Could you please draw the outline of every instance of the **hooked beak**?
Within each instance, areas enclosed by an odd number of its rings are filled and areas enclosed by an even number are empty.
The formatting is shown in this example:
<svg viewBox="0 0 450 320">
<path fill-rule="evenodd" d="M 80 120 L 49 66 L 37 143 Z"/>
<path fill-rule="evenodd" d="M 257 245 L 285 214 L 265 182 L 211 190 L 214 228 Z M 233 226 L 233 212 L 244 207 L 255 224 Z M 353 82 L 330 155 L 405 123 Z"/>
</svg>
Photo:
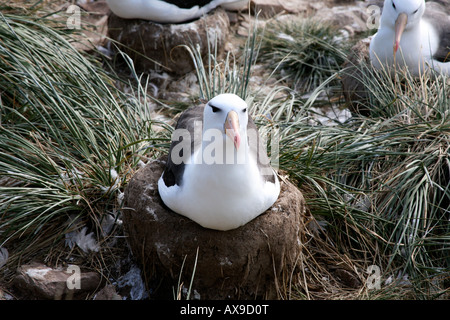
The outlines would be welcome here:
<svg viewBox="0 0 450 320">
<path fill-rule="evenodd" d="M 238 114 L 234 111 L 230 111 L 228 114 L 224 124 L 224 130 L 226 134 L 233 142 L 236 150 L 238 150 L 240 145 L 241 138 L 240 136 L 239 129 L 240 127 Z"/>
<path fill-rule="evenodd" d="M 397 19 L 395 23 L 395 34 L 393 51 L 394 57 L 395 59 L 396 53 L 398 50 L 401 38 L 402 35 L 406 26 L 408 18 L 406 13 L 400 13 L 397 18 Z"/>
</svg>

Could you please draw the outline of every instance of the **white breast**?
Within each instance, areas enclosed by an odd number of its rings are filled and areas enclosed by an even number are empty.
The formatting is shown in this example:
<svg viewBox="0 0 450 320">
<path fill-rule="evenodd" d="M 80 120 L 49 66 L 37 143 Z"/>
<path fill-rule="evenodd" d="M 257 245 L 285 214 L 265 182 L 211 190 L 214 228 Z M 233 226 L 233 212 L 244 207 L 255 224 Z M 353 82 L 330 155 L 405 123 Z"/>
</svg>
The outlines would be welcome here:
<svg viewBox="0 0 450 320">
<path fill-rule="evenodd" d="M 160 194 L 165 204 L 174 211 L 191 219 L 204 227 L 219 230 L 231 230 L 243 225 L 250 221 L 272 206 L 278 197 L 280 190 L 278 178 L 275 184 L 263 181 L 255 162 L 250 163 L 237 165 L 220 165 L 194 164 L 186 165 L 184 173 L 183 185 L 180 187 L 176 185 L 167 188 L 161 178 L 158 183 Z"/>
</svg>

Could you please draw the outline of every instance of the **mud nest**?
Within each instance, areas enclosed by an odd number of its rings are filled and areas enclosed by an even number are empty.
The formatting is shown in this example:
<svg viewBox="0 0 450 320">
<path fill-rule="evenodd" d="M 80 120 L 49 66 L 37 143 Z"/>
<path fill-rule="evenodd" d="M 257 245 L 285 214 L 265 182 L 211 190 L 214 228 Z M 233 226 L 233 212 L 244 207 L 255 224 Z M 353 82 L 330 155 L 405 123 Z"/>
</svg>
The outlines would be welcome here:
<svg viewBox="0 0 450 320">
<path fill-rule="evenodd" d="M 188 23 L 176 24 L 161 24 L 146 20 L 132 19 L 123 19 L 111 13 L 108 20 L 108 27 L 109 37 L 117 41 L 119 49 L 126 53 L 133 61 L 137 71 L 142 72 L 149 72 L 150 70 L 161 71 L 176 75 L 183 75 L 195 69 L 190 52 L 183 45 L 190 46 L 195 43 L 195 51 L 197 47 L 202 57 L 206 57 L 208 53 L 217 51 L 219 56 L 222 52 L 229 35 L 230 23 L 226 11 L 219 8 L 201 18 Z"/>
<path fill-rule="evenodd" d="M 301 192 L 290 182 L 285 179 L 281 179 L 281 193 L 275 204 L 264 213 L 242 227 L 228 231 L 219 231 L 204 228 L 191 220 L 173 212 L 163 204 L 158 193 L 157 183 L 166 163 L 164 158 L 149 163 L 132 177 L 125 191 L 123 223 L 129 245 L 135 257 L 141 263 L 148 285 L 153 286 L 163 283 L 175 291 L 183 284 L 185 288 L 189 287 L 193 275 L 191 298 L 210 299 L 256 299 L 260 298 L 271 299 L 282 297 L 284 290 L 291 281 L 295 281 L 297 262 L 302 246 L 302 236 L 304 228 L 305 201 Z"/>
</svg>

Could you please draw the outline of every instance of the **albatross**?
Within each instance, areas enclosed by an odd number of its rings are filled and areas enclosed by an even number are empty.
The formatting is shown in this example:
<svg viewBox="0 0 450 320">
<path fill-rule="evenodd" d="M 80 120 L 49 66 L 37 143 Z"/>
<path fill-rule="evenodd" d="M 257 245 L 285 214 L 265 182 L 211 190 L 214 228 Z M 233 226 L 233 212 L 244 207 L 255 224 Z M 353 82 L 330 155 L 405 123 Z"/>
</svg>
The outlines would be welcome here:
<svg viewBox="0 0 450 320">
<path fill-rule="evenodd" d="M 173 134 L 166 166 L 158 182 L 158 190 L 164 204 L 173 211 L 189 218 L 206 228 L 225 231 L 237 228 L 247 223 L 270 208 L 278 198 L 280 191 L 280 185 L 276 173 L 270 164 L 264 145 L 257 129 L 249 114 L 246 102 L 235 94 L 220 94 L 204 105 L 189 108 L 180 116 Z"/>
<path fill-rule="evenodd" d="M 431 68 L 450 77 L 450 16 L 445 13 L 427 8 L 424 0 L 385 0 L 378 31 L 374 36 L 370 44 L 370 58 L 373 65 L 377 70 L 387 66 L 407 67 L 413 76 L 418 76 L 422 74 L 427 70 Z"/>
<path fill-rule="evenodd" d="M 148 20 L 159 23 L 181 23 L 199 18 L 219 6 L 229 10 L 236 10 L 241 9 L 247 5 L 248 0 L 107 0 L 108 5 L 113 13 L 118 16 L 125 19 L 141 19 Z"/>
</svg>

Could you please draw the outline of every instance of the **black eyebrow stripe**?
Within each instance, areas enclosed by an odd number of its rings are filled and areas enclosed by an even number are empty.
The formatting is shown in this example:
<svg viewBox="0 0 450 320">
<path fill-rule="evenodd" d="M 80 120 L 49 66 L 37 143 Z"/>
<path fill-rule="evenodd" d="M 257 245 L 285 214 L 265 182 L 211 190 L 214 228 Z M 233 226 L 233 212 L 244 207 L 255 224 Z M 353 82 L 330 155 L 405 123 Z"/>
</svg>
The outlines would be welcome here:
<svg viewBox="0 0 450 320">
<path fill-rule="evenodd" d="M 216 112 L 222 110 L 218 107 L 217 107 L 214 105 L 210 103 L 209 102 L 209 106 L 213 109 L 213 112 Z"/>
</svg>

